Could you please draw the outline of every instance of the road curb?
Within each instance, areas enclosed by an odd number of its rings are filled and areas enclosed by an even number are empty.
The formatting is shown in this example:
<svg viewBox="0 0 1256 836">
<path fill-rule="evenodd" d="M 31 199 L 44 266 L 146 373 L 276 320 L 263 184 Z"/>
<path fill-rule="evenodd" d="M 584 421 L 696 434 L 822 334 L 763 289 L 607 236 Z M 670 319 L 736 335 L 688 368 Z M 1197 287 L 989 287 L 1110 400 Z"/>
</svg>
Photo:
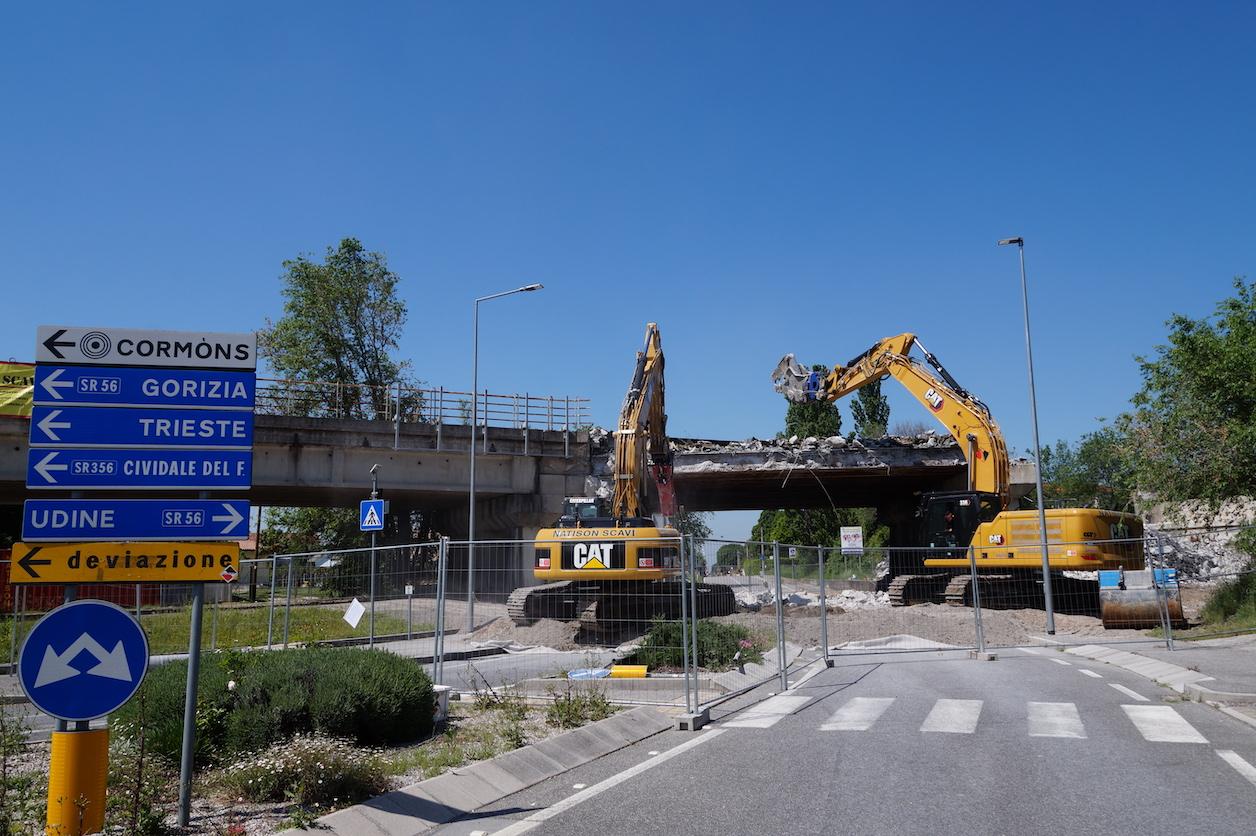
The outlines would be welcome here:
<svg viewBox="0 0 1256 836">
<path fill-rule="evenodd" d="M 1215 679 L 1214 677 L 1170 663 L 1161 661 L 1130 652 L 1099 645 L 1083 645 L 1083 646 L 1064 648 L 1064 652 L 1103 662 L 1131 672 L 1176 691 L 1185 694 L 1188 686 Z"/>
<path fill-rule="evenodd" d="M 1230 692 L 1214 690 L 1197 684 L 1189 684 L 1186 688 L 1186 693 L 1192 700 L 1200 702 L 1216 702 L 1240 705 L 1256 705 L 1256 694 L 1241 692 Z"/>
<path fill-rule="evenodd" d="M 292 831 L 321 834 L 403 836 L 419 834 L 548 779 L 672 728 L 673 717 L 655 707 L 639 707 L 557 736 L 396 790 L 320 818 L 312 829 Z"/>
</svg>

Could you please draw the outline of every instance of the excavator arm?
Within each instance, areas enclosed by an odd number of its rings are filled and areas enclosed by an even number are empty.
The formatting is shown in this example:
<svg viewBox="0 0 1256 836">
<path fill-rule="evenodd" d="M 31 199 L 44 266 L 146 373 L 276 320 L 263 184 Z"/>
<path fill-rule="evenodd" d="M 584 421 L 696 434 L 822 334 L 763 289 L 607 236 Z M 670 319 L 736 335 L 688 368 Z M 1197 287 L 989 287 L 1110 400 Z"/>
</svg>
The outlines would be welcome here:
<svg viewBox="0 0 1256 836">
<path fill-rule="evenodd" d="M 619 519 L 647 516 L 649 503 L 647 473 L 651 474 L 658 493 L 660 513 L 670 515 L 675 513 L 674 489 L 672 483 L 672 457 L 667 437 L 664 390 L 664 359 L 658 327 L 655 323 L 648 323 L 644 348 L 638 354 L 633 378 L 622 405 L 615 440 L 614 488 L 612 514 Z"/>
<path fill-rule="evenodd" d="M 843 366 L 837 366 L 826 376 L 807 371 L 795 361 L 792 354 L 783 358 L 773 373 L 774 387 L 791 401 L 836 400 L 888 375 L 898 381 L 943 424 L 965 452 L 969 465 L 969 490 L 997 494 L 1004 509 L 1009 501 L 1010 466 L 1003 436 L 985 404 L 958 384 L 937 359 L 910 332 L 883 339 Z M 913 346 L 918 346 L 936 375 L 908 356 Z"/>
</svg>

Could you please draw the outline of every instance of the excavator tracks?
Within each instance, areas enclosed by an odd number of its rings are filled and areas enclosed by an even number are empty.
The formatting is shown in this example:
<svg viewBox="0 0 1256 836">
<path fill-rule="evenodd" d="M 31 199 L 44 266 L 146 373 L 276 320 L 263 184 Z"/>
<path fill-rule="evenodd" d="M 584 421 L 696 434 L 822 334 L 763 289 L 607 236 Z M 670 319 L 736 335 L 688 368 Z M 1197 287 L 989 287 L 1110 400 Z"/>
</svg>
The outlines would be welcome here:
<svg viewBox="0 0 1256 836">
<path fill-rule="evenodd" d="M 908 606 L 920 603 L 932 603 L 941 602 L 944 591 L 951 576 L 946 573 L 934 573 L 932 574 L 906 574 L 896 576 L 891 582 L 887 591 L 891 606 Z"/>
<path fill-rule="evenodd" d="M 672 620 L 680 618 L 682 613 L 680 580 L 666 580 L 653 583 L 605 585 L 567 581 L 516 589 L 507 599 L 507 613 L 515 624 L 526 626 L 546 618 L 579 623 L 582 631 L 588 636 L 609 635 L 626 628 L 639 628 L 657 617 Z M 733 588 L 727 585 L 699 583 L 685 604 L 694 603 L 699 619 L 731 614 L 737 610 Z"/>
</svg>

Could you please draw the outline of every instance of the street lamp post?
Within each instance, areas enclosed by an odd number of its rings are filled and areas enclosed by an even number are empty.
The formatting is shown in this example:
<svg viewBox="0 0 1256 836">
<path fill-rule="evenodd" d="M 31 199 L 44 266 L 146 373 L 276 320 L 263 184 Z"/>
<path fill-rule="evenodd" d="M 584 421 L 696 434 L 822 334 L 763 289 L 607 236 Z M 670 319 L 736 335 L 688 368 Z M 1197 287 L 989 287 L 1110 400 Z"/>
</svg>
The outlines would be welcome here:
<svg viewBox="0 0 1256 836">
<path fill-rule="evenodd" d="M 474 567 L 476 496 L 476 438 L 478 422 L 478 313 L 480 303 L 494 299 L 522 292 L 530 292 L 542 289 L 544 285 L 536 283 L 509 290 L 477 298 L 473 302 L 473 363 L 472 408 L 469 459 L 469 512 L 468 535 L 467 604 L 467 631 L 474 629 Z"/>
<path fill-rule="evenodd" d="M 1047 623 L 1047 634 L 1055 635 L 1055 625 L 1053 599 L 1050 574 L 1048 540 L 1041 468 L 1042 460 L 1040 448 L 1031 340 L 1027 287 L 1022 236 L 999 240 L 999 245 L 1017 245 L 1019 254 L 1028 372 L 1028 380 L 1031 411 L 1034 452 L 1036 467 L 1036 492 L 1040 530 L 1044 598 Z"/>
</svg>

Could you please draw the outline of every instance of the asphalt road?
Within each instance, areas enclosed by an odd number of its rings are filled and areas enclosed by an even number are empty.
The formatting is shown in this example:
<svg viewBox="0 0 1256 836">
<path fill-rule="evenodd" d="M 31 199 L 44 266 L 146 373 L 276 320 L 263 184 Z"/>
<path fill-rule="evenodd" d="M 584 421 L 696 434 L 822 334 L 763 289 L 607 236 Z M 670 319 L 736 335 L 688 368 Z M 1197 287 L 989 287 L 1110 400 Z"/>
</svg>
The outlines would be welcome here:
<svg viewBox="0 0 1256 836">
<path fill-rule="evenodd" d="M 1256 812 L 1256 730 L 1205 705 L 1178 701 L 1173 693 L 1125 671 L 1043 649 L 1036 654 L 1016 653 L 992 662 L 970 660 L 952 652 L 905 658 L 862 657 L 823 671 L 787 693 L 739 710 L 750 698 L 716 712 L 713 725 L 698 733 L 667 732 L 503 800 L 500 804 L 438 830 L 443 834 L 622 834 L 933 833 L 955 831 L 984 834 L 1251 833 Z"/>
</svg>

